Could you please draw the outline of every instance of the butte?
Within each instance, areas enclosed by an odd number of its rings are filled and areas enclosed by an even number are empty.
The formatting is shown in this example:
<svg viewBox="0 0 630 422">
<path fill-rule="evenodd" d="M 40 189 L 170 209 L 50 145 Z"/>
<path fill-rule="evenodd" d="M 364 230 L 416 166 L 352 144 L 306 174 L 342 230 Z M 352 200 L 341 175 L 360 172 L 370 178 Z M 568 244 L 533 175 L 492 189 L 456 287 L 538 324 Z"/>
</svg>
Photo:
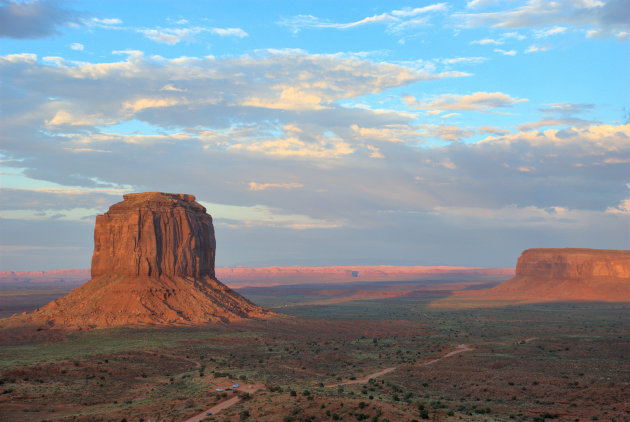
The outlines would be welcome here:
<svg viewBox="0 0 630 422">
<path fill-rule="evenodd" d="M 212 218 L 192 195 L 154 192 L 123 195 L 124 200 L 111 206 L 105 214 L 97 216 L 94 233 L 94 249 L 91 268 L 91 280 L 68 294 L 31 313 L 15 317 L 23 323 L 45 324 L 55 328 L 98 328 L 133 325 L 193 325 L 214 322 L 229 322 L 252 318 L 264 318 L 270 316 L 271 312 L 254 304 L 216 279 L 215 274 L 215 258 L 216 244 Z"/>
<path fill-rule="evenodd" d="M 534 303 L 567 301 L 574 302 L 630 302 L 630 250 L 610 250 L 567 248 L 538 248 L 523 251 L 518 260 L 514 277 L 490 289 L 453 292 L 452 296 L 432 302 L 431 307 L 442 308 L 458 308 L 494 306 L 501 306 L 511 303 Z"/>
</svg>

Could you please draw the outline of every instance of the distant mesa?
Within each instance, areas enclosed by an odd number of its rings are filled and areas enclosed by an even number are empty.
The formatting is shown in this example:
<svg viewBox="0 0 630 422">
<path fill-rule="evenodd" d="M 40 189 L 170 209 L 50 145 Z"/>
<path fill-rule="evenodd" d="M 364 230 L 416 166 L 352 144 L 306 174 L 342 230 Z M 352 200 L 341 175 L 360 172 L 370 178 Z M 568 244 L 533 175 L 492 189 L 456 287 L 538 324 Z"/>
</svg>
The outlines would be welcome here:
<svg viewBox="0 0 630 422">
<path fill-rule="evenodd" d="M 561 301 L 583 301 L 630 302 L 630 250 L 607 250 L 570 248 L 556 249 L 526 249 L 518 259 L 515 277 L 490 289 L 471 291 L 459 291 L 449 298 L 443 299 L 432 305 L 439 307 L 464 305 L 466 301 L 483 306 L 483 302 L 516 301 L 526 303 Z"/>
<path fill-rule="evenodd" d="M 78 288 L 32 313 L 12 318 L 24 322 L 44 322 L 51 327 L 90 328 L 130 325 L 169 325 L 235 321 L 247 318 L 259 318 L 268 316 L 272 313 L 256 305 L 215 279 L 215 257 L 216 245 L 212 218 L 192 195 L 151 192 L 124 195 L 124 200 L 111 206 L 105 214 L 97 216 L 94 234 L 94 250 L 91 269 L 92 279 Z"/>
</svg>

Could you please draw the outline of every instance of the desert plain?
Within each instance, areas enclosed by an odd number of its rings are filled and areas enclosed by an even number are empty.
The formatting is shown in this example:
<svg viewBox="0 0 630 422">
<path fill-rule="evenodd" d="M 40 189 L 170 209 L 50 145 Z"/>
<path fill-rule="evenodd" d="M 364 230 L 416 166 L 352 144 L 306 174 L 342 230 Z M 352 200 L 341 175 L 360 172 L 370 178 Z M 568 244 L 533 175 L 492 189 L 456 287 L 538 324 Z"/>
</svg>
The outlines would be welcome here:
<svg viewBox="0 0 630 422">
<path fill-rule="evenodd" d="M 543 303 L 497 302 L 490 306 L 460 305 L 440 308 L 435 304 L 457 292 L 488 288 L 512 277 L 508 270 L 479 274 L 456 271 L 394 279 L 362 281 L 362 267 L 354 267 L 358 275 L 334 276 L 320 267 L 318 275 L 304 268 L 302 276 L 292 275 L 293 284 L 281 276 L 265 278 L 255 287 L 251 281 L 253 270 L 237 269 L 242 278 L 231 277 L 237 292 L 276 314 L 271 319 L 191 326 L 153 327 L 129 327 L 74 331 L 23 327 L 2 330 L 0 350 L 0 419 L 4 421 L 82 420 L 87 421 L 184 421 L 199 415 L 207 421 L 356 421 L 463 420 L 467 421 L 630 420 L 629 302 L 563 301 Z M 69 291 L 68 283 L 80 284 L 90 276 L 74 278 L 58 274 L 4 274 L 0 296 L 2 312 L 28 312 Z M 207 411 L 227 401 L 231 405 L 208 417 Z M 235 384 L 242 386 L 238 391 L 215 391 Z"/>
</svg>

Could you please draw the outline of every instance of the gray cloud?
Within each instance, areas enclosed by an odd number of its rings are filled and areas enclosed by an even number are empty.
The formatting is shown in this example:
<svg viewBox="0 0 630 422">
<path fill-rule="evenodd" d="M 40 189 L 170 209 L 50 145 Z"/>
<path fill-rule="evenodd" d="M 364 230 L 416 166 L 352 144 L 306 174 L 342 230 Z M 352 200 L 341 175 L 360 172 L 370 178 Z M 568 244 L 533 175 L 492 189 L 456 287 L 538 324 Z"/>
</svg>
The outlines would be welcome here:
<svg viewBox="0 0 630 422">
<path fill-rule="evenodd" d="M 25 2 L 6 0 L 0 1 L 0 36 L 4 37 L 20 39 L 31 39 L 42 38 L 58 34 L 58 28 L 66 25 L 79 23 L 82 17 L 79 12 L 63 7 L 63 2 L 59 1 L 43 0 L 36 0 Z"/>
<path fill-rule="evenodd" d="M 2 246 L 37 247 L 39 235 L 47 237 L 51 249 L 37 252 L 44 263 L 55 262 L 65 247 L 84 247 L 76 259 L 85 259 L 86 265 L 69 264 L 71 258 L 59 259 L 58 266 L 88 267 L 93 213 L 105 211 L 125 190 L 185 192 L 213 205 L 220 242 L 219 265 L 271 263 L 329 263 L 336 253 L 348 257 L 346 263 L 366 262 L 419 264 L 512 265 L 520 250 L 531 246 L 562 246 L 621 247 L 628 216 L 608 211 L 628 198 L 627 158 L 630 154 L 630 126 L 590 123 L 559 130 L 506 132 L 495 128 L 416 124 L 417 115 L 409 111 L 379 110 L 341 105 L 349 99 L 360 103 L 361 96 L 445 76 L 439 73 L 420 72 L 408 67 L 333 56 L 310 56 L 303 52 L 264 52 L 229 59 L 149 59 L 130 51 L 126 59 L 115 63 L 43 63 L 28 54 L 0 58 L 6 108 L 2 117 L 4 167 L 22 171 L 29 178 L 84 188 L 57 190 L 3 189 L 3 211 L 14 218 L 2 218 Z M 480 133 L 493 135 L 476 144 L 454 143 L 438 147 L 424 141 L 452 136 L 458 139 Z M 492 259 L 458 250 L 458 262 L 448 261 L 449 249 L 481 244 Z M 250 182 L 302 186 L 298 189 L 250 190 Z M 124 131 L 111 123 L 147 124 L 140 135 Z M 476 98 L 458 98 L 444 104 L 477 108 Z M 516 100 L 504 93 L 497 106 L 512 104 Z M 255 212 L 273 214 L 273 219 L 247 217 Z M 86 209 L 87 215 L 73 216 L 73 207 Z M 27 221 L 17 215 L 21 212 L 41 218 Z M 500 239 L 515 238 L 508 246 Z M 245 216 L 229 216 L 232 209 Z M 599 235 L 592 227 L 604 227 Z"/>
<path fill-rule="evenodd" d="M 587 0 L 560 0 L 551 2 L 543 0 L 528 0 L 526 4 L 515 9 L 496 12 L 474 13 L 458 13 L 453 16 L 463 21 L 465 26 L 470 27 L 491 26 L 509 28 L 538 28 L 557 25 L 570 25 L 588 28 L 587 37 L 596 38 L 614 36 L 621 40 L 627 40 L 630 27 L 630 3 L 626 0 L 591 1 Z"/>
</svg>

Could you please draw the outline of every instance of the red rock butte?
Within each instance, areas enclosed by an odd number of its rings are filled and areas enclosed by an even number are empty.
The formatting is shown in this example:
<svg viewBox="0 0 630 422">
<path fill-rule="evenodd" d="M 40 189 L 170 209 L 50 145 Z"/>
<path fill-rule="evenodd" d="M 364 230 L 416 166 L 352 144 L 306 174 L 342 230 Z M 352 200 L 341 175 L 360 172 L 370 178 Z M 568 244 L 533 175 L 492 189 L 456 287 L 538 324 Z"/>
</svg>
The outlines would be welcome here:
<svg viewBox="0 0 630 422">
<path fill-rule="evenodd" d="M 216 246 L 212 218 L 192 195 L 155 192 L 124 194 L 124 200 L 111 206 L 105 214 L 97 216 L 94 234 L 95 243 L 91 271 L 92 279 L 66 296 L 56 300 L 30 314 L 16 317 L 24 322 L 45 322 L 48 326 L 92 328 L 128 325 L 161 325 L 200 324 L 210 322 L 225 322 L 269 316 L 271 312 L 254 304 L 216 279 L 214 266 Z"/>
<path fill-rule="evenodd" d="M 458 300 L 463 307 L 465 300 L 478 301 L 517 301 L 529 303 L 559 301 L 583 301 L 630 302 L 630 250 L 609 250 L 566 248 L 561 249 L 547 248 L 524 250 L 517 262 L 515 277 L 490 289 L 471 291 L 457 291 L 452 297 L 436 302 L 434 306 L 456 306 Z"/>
</svg>

